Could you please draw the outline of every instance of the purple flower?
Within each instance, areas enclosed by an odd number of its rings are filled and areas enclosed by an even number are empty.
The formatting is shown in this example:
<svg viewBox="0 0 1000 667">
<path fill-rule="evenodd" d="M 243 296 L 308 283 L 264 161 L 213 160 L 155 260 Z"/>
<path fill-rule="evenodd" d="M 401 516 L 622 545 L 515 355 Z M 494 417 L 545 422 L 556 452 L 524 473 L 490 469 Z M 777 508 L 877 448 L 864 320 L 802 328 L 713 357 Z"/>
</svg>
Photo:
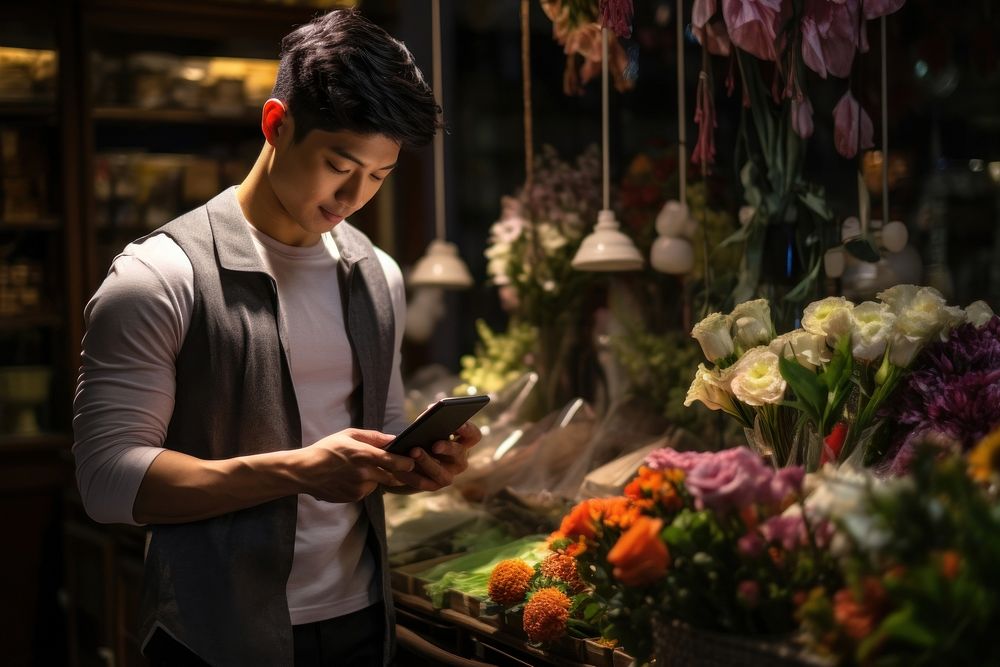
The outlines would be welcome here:
<svg viewBox="0 0 1000 667">
<path fill-rule="evenodd" d="M 600 0 L 599 6 L 600 8 L 601 24 L 614 32 L 618 37 L 625 38 L 629 38 L 632 32 L 633 4 L 632 0 Z"/>
<path fill-rule="evenodd" d="M 791 495 L 800 495 L 805 474 L 804 468 L 800 466 L 784 467 L 774 473 L 766 486 L 761 491 L 761 501 L 775 505 L 780 505 Z"/>
<path fill-rule="evenodd" d="M 928 344 L 914 362 L 911 372 L 906 376 L 880 415 L 890 423 L 898 425 L 895 445 L 883 466 L 889 473 L 898 474 L 906 471 L 918 443 L 927 439 L 956 443 L 962 450 L 967 450 L 1000 424 L 1000 316 L 995 316 L 978 330 L 973 324 L 964 324 L 954 329 L 946 341 Z"/>
<path fill-rule="evenodd" d="M 737 586 L 737 597 L 740 602 L 750 609 L 756 608 L 759 602 L 760 592 L 760 586 L 756 581 L 750 580 L 742 580 Z"/>
<path fill-rule="evenodd" d="M 760 535 L 756 532 L 749 532 L 737 540 L 737 549 L 739 554 L 747 558 L 757 558 L 764 550 L 765 544 Z"/>
<path fill-rule="evenodd" d="M 715 510 L 726 510 L 737 509 L 758 500 L 760 489 L 769 484 L 772 471 L 765 466 L 759 457 L 746 448 L 738 447 L 716 453 L 691 468 L 685 480 L 685 486 L 695 499 L 697 507 Z"/>
</svg>

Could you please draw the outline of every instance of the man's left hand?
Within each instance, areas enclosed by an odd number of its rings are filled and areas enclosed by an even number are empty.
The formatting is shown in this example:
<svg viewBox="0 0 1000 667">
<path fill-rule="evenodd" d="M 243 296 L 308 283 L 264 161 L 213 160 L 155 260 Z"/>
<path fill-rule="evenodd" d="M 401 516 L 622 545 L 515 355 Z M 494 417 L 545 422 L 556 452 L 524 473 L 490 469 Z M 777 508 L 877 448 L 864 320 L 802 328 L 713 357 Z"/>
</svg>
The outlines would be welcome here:
<svg viewBox="0 0 1000 667">
<path fill-rule="evenodd" d="M 452 484 L 456 476 L 468 468 L 468 451 L 481 440 L 482 435 L 478 427 L 471 422 L 467 422 L 453 434 L 452 440 L 437 441 L 426 450 L 422 448 L 415 448 L 408 453 L 416 463 L 413 472 L 397 472 L 393 473 L 405 489 L 389 487 L 389 491 L 436 491 Z"/>
</svg>

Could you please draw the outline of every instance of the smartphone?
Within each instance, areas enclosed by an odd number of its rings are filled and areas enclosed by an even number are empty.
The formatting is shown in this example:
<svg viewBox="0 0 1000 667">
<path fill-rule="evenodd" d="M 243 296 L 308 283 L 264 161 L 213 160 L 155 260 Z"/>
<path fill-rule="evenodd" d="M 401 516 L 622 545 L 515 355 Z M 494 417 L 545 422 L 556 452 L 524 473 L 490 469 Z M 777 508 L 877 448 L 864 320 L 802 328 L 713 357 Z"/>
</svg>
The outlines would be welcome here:
<svg viewBox="0 0 1000 667">
<path fill-rule="evenodd" d="M 427 448 L 435 442 L 442 440 L 448 440 L 450 436 L 474 415 L 489 403 L 490 398 L 486 395 L 477 395 L 444 398 L 431 405 L 397 436 L 385 449 L 391 453 L 405 455 L 415 447 Z"/>
</svg>

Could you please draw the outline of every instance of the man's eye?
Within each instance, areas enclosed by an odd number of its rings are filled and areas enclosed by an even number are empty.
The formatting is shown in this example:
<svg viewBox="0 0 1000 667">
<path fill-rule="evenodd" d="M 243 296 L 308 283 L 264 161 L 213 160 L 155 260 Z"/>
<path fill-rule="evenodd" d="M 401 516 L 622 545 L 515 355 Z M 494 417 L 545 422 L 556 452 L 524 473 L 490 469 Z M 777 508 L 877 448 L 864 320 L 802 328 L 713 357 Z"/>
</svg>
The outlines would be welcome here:
<svg viewBox="0 0 1000 667">
<path fill-rule="evenodd" d="M 326 162 L 327 166 L 333 171 L 340 174 L 343 174 L 348 172 L 348 170 L 343 170 L 339 169 L 332 163 L 328 161 Z"/>
</svg>

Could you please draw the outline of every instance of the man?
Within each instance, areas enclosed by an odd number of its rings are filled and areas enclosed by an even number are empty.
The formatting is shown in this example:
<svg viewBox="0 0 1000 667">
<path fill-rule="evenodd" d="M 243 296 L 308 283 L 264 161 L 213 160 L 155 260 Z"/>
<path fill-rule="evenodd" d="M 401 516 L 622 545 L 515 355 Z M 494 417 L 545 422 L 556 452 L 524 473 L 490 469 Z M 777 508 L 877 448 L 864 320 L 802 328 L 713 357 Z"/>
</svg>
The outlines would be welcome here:
<svg viewBox="0 0 1000 667">
<path fill-rule="evenodd" d="M 391 661 L 394 625 L 386 559 L 382 490 L 416 491 L 441 489 L 467 466 L 467 449 L 480 440 L 478 429 L 467 423 L 451 439 L 400 457 L 382 449 L 404 425 L 399 357 L 406 298 L 398 266 L 344 220 L 371 199 L 395 165 L 401 147 L 425 145 L 438 129 L 440 111 L 406 47 L 354 11 L 334 11 L 286 36 L 273 97 L 262 108 L 263 149 L 245 181 L 126 248 L 89 304 L 74 425 L 78 483 L 89 515 L 99 521 L 150 525 L 140 627 L 145 652 L 154 664 L 264 665 L 382 665 Z"/>
</svg>

